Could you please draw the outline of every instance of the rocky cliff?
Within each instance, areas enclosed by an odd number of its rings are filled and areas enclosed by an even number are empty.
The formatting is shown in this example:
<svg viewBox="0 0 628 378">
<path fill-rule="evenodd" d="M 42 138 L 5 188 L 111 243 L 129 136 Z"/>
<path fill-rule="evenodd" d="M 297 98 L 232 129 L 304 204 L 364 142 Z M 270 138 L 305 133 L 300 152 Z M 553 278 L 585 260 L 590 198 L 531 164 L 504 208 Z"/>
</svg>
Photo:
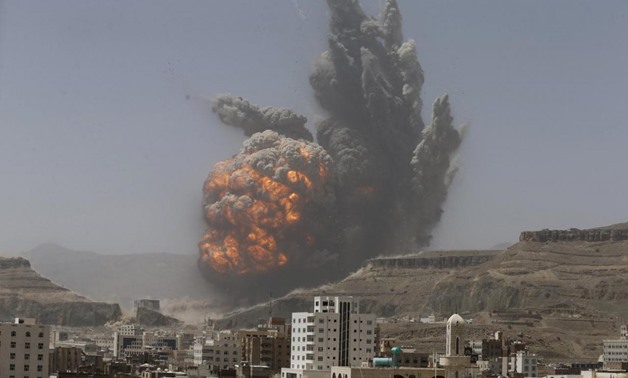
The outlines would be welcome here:
<svg viewBox="0 0 628 378">
<path fill-rule="evenodd" d="M 617 241 L 628 240 L 628 227 L 624 228 L 599 228 L 582 230 L 574 228 L 567 230 L 552 230 L 546 229 L 539 231 L 525 231 L 520 234 L 519 241 L 542 242 L 564 242 L 583 241 L 590 242 L 613 241 Z"/>
<path fill-rule="evenodd" d="M 53 283 L 32 270 L 29 261 L 23 258 L 0 258 L 0 320 L 7 321 L 15 317 L 36 318 L 40 323 L 73 326 L 95 326 L 119 319 L 122 315 L 119 305 L 105 303 L 93 302 Z"/>
<path fill-rule="evenodd" d="M 445 251 L 421 252 L 415 255 L 394 257 L 385 257 L 367 260 L 364 264 L 364 267 L 381 268 L 419 269 L 423 269 L 434 268 L 438 269 L 461 268 L 473 266 L 482 264 L 494 258 L 494 257 L 502 251 L 490 250 L 467 251 Z"/>
</svg>

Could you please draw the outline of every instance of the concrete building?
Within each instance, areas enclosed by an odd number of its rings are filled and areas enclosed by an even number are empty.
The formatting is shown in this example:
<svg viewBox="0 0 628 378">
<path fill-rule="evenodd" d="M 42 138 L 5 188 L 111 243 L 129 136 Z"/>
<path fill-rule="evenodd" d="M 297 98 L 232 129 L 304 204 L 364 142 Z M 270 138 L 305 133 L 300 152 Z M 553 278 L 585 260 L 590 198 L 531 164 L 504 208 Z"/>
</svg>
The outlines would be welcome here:
<svg viewBox="0 0 628 378">
<path fill-rule="evenodd" d="M 282 369 L 282 378 L 302 378 L 309 374 L 304 375 L 304 371 L 330 371 L 332 366 L 361 366 L 362 362 L 366 362 L 375 355 L 377 343 L 376 336 L 376 317 L 372 314 L 361 314 L 359 310 L 359 302 L 352 297 L 330 297 L 316 296 L 314 300 L 314 312 L 292 313 L 291 358 L 289 369 Z"/>
<path fill-rule="evenodd" d="M 523 374 L 524 377 L 536 377 L 538 372 L 538 357 L 534 354 L 529 353 L 526 351 L 519 351 L 511 356 L 511 367 L 515 373 Z"/>
<path fill-rule="evenodd" d="M 236 333 L 242 347 L 241 356 L 242 361 L 248 362 L 250 366 L 267 366 L 271 372 L 278 372 L 283 368 L 290 367 L 290 360 L 291 340 L 290 327 L 286 326 L 286 322 L 284 318 L 270 318 L 266 324 L 259 325 L 256 330 L 241 330 Z"/>
<path fill-rule="evenodd" d="M 8 323 L 0 324 L 0 377 L 15 378 L 41 378 L 48 377 L 49 373 L 49 356 L 50 326 L 36 324 L 35 319 L 28 319 L 16 318 L 14 323 Z"/>
<path fill-rule="evenodd" d="M 125 351 L 128 349 L 132 349 L 142 345 L 142 336 L 133 334 L 131 335 L 122 333 L 120 331 L 114 332 L 113 343 L 114 346 L 113 351 L 113 355 L 114 359 L 123 359 L 125 355 Z"/>
<path fill-rule="evenodd" d="M 51 366 L 50 373 L 65 372 L 77 372 L 79 368 L 82 364 L 82 352 L 80 348 L 76 347 L 56 347 L 52 355 L 51 362 Z"/>
<path fill-rule="evenodd" d="M 628 362 L 628 339 L 622 339 L 608 340 L 603 340 L 603 358 L 605 364 L 612 363 L 618 363 Z"/>
<path fill-rule="evenodd" d="M 331 367 L 331 374 L 328 373 L 324 378 L 436 378 L 442 378 L 446 376 L 445 370 L 441 368 L 408 368 L 406 367 L 390 368 L 356 367 Z M 311 376 L 307 378 L 320 378 L 316 376 Z"/>
<path fill-rule="evenodd" d="M 503 334 L 501 331 L 496 331 L 493 339 L 482 339 L 481 345 L 480 358 L 483 360 L 492 360 L 497 359 L 504 356 L 504 350 L 505 348 Z"/>
<path fill-rule="evenodd" d="M 234 368 L 241 360 L 240 356 L 241 350 L 241 345 L 237 335 L 230 331 L 221 331 L 215 333 L 212 339 L 200 342 L 194 345 L 194 363 L 196 366 L 205 365 L 210 365 L 214 366 L 218 369 L 227 369 Z"/>
</svg>

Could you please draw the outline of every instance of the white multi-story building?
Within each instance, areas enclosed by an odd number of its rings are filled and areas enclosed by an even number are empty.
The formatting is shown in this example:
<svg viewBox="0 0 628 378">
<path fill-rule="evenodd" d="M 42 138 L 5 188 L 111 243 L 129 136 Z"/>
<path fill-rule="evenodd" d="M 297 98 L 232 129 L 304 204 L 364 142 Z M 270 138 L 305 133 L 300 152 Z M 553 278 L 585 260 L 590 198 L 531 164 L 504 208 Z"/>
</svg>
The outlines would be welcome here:
<svg viewBox="0 0 628 378">
<path fill-rule="evenodd" d="M 328 297 L 316 296 L 314 300 L 314 312 L 292 313 L 292 326 L 291 361 L 289 369 L 282 369 L 282 378 L 303 378 L 303 371 L 329 371 L 332 366 L 359 366 L 370 359 L 375 355 L 376 341 L 376 317 L 372 314 L 360 314 L 359 309 L 359 302 L 352 297 Z"/>
<path fill-rule="evenodd" d="M 49 352 L 50 326 L 36 324 L 35 319 L 26 319 L 16 318 L 14 323 L 8 323 L 0 324 L 0 377 L 15 378 L 43 378 L 49 376 Z"/>
<path fill-rule="evenodd" d="M 624 363 L 628 362 L 628 325 L 620 325 L 620 336 L 618 339 L 604 340 L 603 343 L 603 360 L 605 365 L 607 364 Z"/>
<path fill-rule="evenodd" d="M 511 365 L 515 372 L 523 374 L 526 377 L 536 377 L 538 372 L 537 368 L 538 364 L 538 360 L 537 356 L 526 351 L 519 351 L 514 355 L 512 356 Z"/>
<path fill-rule="evenodd" d="M 623 362 L 628 362 L 628 339 L 621 338 L 623 339 L 607 340 L 603 340 L 603 355 L 604 363 Z"/>
</svg>

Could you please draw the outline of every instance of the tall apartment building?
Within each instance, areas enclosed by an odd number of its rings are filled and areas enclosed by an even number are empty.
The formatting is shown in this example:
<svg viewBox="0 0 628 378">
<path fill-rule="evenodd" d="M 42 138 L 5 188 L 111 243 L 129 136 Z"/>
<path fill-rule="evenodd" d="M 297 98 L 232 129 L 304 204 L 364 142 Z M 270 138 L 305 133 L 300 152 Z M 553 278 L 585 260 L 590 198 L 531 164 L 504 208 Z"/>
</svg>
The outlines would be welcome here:
<svg viewBox="0 0 628 378">
<path fill-rule="evenodd" d="M 292 314 L 291 359 L 289 369 L 282 369 L 282 378 L 303 378 L 303 371 L 329 371 L 332 366 L 359 366 L 373 357 L 376 351 L 376 318 L 374 314 L 361 314 L 359 310 L 359 302 L 352 297 L 324 296 L 316 296 L 314 300 L 314 312 L 301 312 Z"/>
<path fill-rule="evenodd" d="M 28 319 L 16 318 L 14 323 L 8 323 L 0 324 L 0 377 L 15 378 L 44 378 L 49 376 L 49 356 L 50 326 L 36 324 L 35 319 Z"/>
</svg>

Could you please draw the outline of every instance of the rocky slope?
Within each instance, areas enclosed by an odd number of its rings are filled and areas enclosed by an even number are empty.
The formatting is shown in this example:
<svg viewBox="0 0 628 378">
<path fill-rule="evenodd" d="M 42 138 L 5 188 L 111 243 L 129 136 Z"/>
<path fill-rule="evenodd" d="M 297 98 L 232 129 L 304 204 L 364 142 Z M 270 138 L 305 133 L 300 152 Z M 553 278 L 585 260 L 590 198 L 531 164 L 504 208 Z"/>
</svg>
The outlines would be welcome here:
<svg viewBox="0 0 628 378">
<path fill-rule="evenodd" d="M 315 289 L 298 291 L 274 302 L 272 306 L 274 315 L 288 315 L 293 311 L 307 311 L 312 307 L 312 295 L 352 295 L 360 297 L 362 309 L 382 317 L 395 316 L 399 322 L 433 313 L 443 317 L 457 311 L 474 320 L 475 334 L 487 336 L 497 328 L 527 337 L 533 348 L 548 358 L 570 356 L 595 359 L 600 354 L 602 339 L 617 337 L 620 324 L 624 323 L 628 317 L 628 241 L 623 236 L 628 228 L 623 224 L 590 230 L 543 231 L 522 233 L 520 242 L 503 251 L 462 251 L 428 252 L 394 258 L 383 258 L 367 261 L 361 269 L 340 282 Z M 428 326 L 412 323 L 396 329 L 389 325 L 390 335 L 397 335 L 407 342 L 421 345 L 431 339 L 425 335 L 440 332 L 438 327 L 431 332 Z M 251 325 L 268 315 L 270 306 L 266 305 L 229 315 L 218 323 L 224 325 Z M 437 348 L 441 342 L 438 335 L 431 347 Z"/>
<path fill-rule="evenodd" d="M 49 280 L 41 276 L 31 268 L 29 261 L 23 258 L 0 258 L 0 321 L 8 321 L 15 317 L 36 318 L 40 323 L 73 326 L 92 326 L 101 325 L 107 322 L 117 320 L 121 317 L 121 311 L 119 305 L 91 301 L 53 283 Z"/>
</svg>

